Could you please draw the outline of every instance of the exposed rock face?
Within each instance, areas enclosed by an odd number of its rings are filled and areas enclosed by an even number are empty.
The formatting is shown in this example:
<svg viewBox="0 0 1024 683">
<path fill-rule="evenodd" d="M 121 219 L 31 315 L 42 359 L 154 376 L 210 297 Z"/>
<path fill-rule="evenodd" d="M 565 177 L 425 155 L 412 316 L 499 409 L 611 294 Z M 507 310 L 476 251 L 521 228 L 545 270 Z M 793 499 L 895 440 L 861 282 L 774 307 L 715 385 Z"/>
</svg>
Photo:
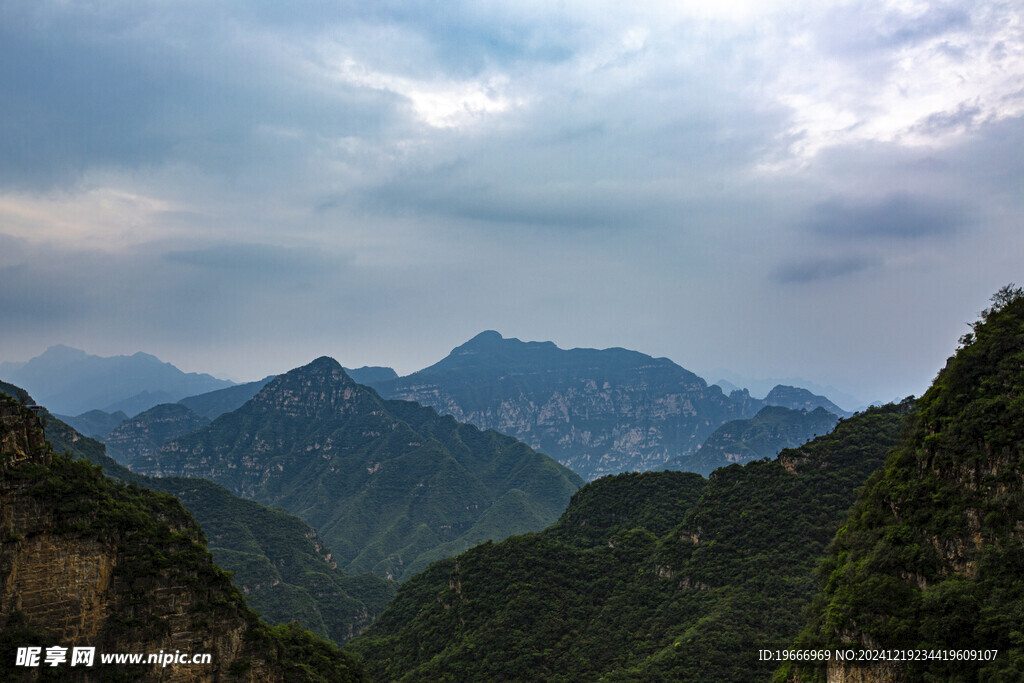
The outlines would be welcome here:
<svg viewBox="0 0 1024 683">
<path fill-rule="evenodd" d="M 155 454 L 163 444 L 172 439 L 194 431 L 208 424 L 211 420 L 199 416 L 182 404 L 161 404 L 139 414 L 123 423 L 107 435 L 105 439 L 108 454 L 121 464 L 130 467 L 139 456 L 149 456 Z"/>
<path fill-rule="evenodd" d="M 24 646 L 96 647 L 97 661 L 93 668 L 62 671 L 71 680 L 100 680 L 112 674 L 165 681 L 284 681 L 288 673 L 279 663 L 282 646 L 246 606 L 226 575 L 212 564 L 197 525 L 173 498 L 113 483 L 87 463 L 53 455 L 46 444 L 38 417 L 3 397 L 0 414 L 0 635 L 29 631 L 46 642 L 22 642 Z M 211 655 L 210 665 L 99 665 L 98 653 L 157 653 L 161 651 Z M 14 655 L 4 650 L 0 670 L 10 666 Z"/>
<path fill-rule="evenodd" d="M 829 662 L 827 669 L 827 683 L 904 683 L 905 679 L 900 668 L 894 664 L 886 662 L 873 663 L 869 666 L 850 662 L 839 662 L 834 660 Z"/>
<path fill-rule="evenodd" d="M 625 471 L 661 468 L 671 457 L 694 452 L 717 427 L 728 420 L 752 416 L 764 403 L 738 394 L 736 401 L 670 360 L 623 349 L 560 349 L 550 342 L 526 342 L 504 338 L 494 331 L 483 333 L 457 348 L 441 362 L 404 378 L 371 384 L 386 397 L 417 401 L 470 424 L 512 435 L 561 462 L 587 479 Z"/>
<path fill-rule="evenodd" d="M 29 414 L 18 404 L 0 397 L 0 453 L 3 457 L 0 461 L 0 471 L 33 462 L 42 465 L 49 465 L 50 455 L 46 448 L 46 440 L 39 420 Z"/>
</svg>

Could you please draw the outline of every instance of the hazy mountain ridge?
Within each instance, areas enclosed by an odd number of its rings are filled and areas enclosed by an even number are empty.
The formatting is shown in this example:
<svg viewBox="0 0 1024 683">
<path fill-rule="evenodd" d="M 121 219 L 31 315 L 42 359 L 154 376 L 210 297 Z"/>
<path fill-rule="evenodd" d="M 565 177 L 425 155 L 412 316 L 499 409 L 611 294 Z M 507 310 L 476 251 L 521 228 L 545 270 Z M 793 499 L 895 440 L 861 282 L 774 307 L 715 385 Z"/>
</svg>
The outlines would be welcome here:
<svg viewBox="0 0 1024 683">
<path fill-rule="evenodd" d="M 154 455 L 169 440 L 196 430 L 210 423 L 209 419 L 198 415 L 183 404 L 177 403 L 169 403 L 155 406 L 123 422 L 103 438 L 107 448 L 107 454 L 121 464 L 131 468 L 137 457 Z"/>
<path fill-rule="evenodd" d="M 407 577 L 435 558 L 439 546 L 455 553 L 480 541 L 541 528 L 555 520 L 581 482 L 575 474 L 511 438 L 438 416 L 434 410 L 410 402 L 382 400 L 374 391 L 352 381 L 337 362 L 325 357 L 276 378 L 246 404 L 194 433 L 167 443 L 157 455 L 136 460 L 138 471 L 159 476 L 190 476 L 210 479 L 243 496 L 293 512 L 315 528 L 334 551 L 339 565 L 352 574 L 370 570 L 383 576 Z"/>
<path fill-rule="evenodd" d="M 89 437 L 102 440 L 109 433 L 130 417 L 123 412 L 109 413 L 96 408 L 76 416 L 54 415 L 59 419 L 72 427 L 82 434 Z"/>
<path fill-rule="evenodd" d="M 786 448 L 795 448 L 817 436 L 827 434 L 837 425 L 839 417 L 818 406 L 810 411 L 792 409 L 776 405 L 767 405 L 751 418 L 729 421 L 713 432 L 696 453 L 675 458 L 667 463 L 667 469 L 697 472 L 707 476 L 718 468 L 765 458 L 773 458 Z"/>
<path fill-rule="evenodd" d="M 185 373 L 151 355 L 140 352 L 130 356 L 99 357 L 65 346 L 54 346 L 23 364 L 10 364 L 1 379 L 24 388 L 55 414 L 77 415 L 95 408 L 114 413 L 122 403 L 130 409 L 124 411 L 130 415 L 163 402 L 172 402 L 186 396 L 231 386 L 233 382 L 217 379 L 207 374 Z"/>
</svg>

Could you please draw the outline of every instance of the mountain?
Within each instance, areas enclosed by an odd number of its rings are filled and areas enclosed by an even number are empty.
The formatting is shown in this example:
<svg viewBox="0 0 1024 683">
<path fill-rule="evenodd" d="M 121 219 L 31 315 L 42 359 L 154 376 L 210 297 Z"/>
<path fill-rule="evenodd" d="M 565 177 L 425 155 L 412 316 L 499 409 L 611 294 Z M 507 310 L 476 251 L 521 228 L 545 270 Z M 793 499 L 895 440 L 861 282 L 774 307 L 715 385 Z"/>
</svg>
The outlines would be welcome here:
<svg viewBox="0 0 1024 683">
<path fill-rule="evenodd" d="M 182 404 L 171 403 L 158 405 L 124 421 L 104 438 L 108 455 L 121 464 L 130 467 L 138 457 L 156 453 L 163 444 L 172 439 L 196 430 L 210 423 L 209 419 L 198 415 Z"/>
<path fill-rule="evenodd" d="M 695 472 L 708 475 L 716 469 L 735 463 L 744 463 L 763 458 L 772 458 L 784 449 L 797 447 L 817 436 L 826 434 L 834 428 L 839 418 L 819 406 L 809 412 L 771 405 L 763 408 L 752 418 L 730 421 L 720 427 L 709 437 L 695 454 L 677 457 L 669 461 L 666 468 Z"/>
<path fill-rule="evenodd" d="M 128 415 L 121 411 L 110 413 L 95 409 L 76 416 L 56 415 L 59 419 L 73 427 L 82 434 L 97 439 L 102 439 L 111 431 L 117 427 L 124 421 L 128 419 Z"/>
<path fill-rule="evenodd" d="M 178 499 L 201 526 L 216 564 L 231 573 L 232 583 L 242 591 L 248 604 L 271 624 L 283 624 L 294 620 L 318 635 L 342 643 L 370 624 L 380 613 L 395 593 L 395 584 L 369 573 L 358 576 L 348 575 L 338 570 L 331 553 L 315 531 L 296 517 L 235 496 L 219 485 L 200 479 L 156 479 L 133 473 L 107 456 L 103 444 L 81 434 L 44 410 L 38 411 L 43 420 L 45 436 L 56 452 L 84 459 L 101 467 L 104 474 L 113 479 L 172 495 Z M 18 399 L 22 405 L 34 405 L 34 400 L 20 388 L 0 382 L 0 391 Z"/>
<path fill-rule="evenodd" d="M 417 401 L 461 421 L 508 434 L 549 455 L 587 479 L 628 470 L 658 469 L 674 456 L 694 452 L 715 429 L 728 420 L 752 416 L 764 404 L 750 399 L 734 400 L 693 373 L 664 358 L 656 358 L 620 348 L 562 350 L 550 342 L 521 342 L 488 330 L 453 350 L 446 358 L 428 368 L 399 379 L 371 384 L 385 397 Z"/>
<path fill-rule="evenodd" d="M 6 680 L 26 680 L 36 673 L 49 680 L 96 680 L 110 677 L 140 680 L 253 681 L 318 680 L 367 681 L 358 662 L 295 625 L 271 627 L 259 621 L 223 572 L 213 564 L 198 525 L 173 498 L 107 479 L 92 464 L 53 453 L 46 441 L 40 418 L 7 396 L 0 397 L 0 674 Z M 69 663 L 30 671 L 16 665 L 15 649 L 33 646 L 48 648 L 53 645 L 95 647 L 95 662 L 86 674 L 76 674 Z M 209 664 L 117 665 L 102 663 L 101 654 L 121 652 L 209 654 Z"/>
<path fill-rule="evenodd" d="M 276 376 L 271 375 L 260 380 L 184 398 L 178 402 L 202 416 L 212 420 L 225 413 L 234 411 L 252 398 Z M 357 383 L 366 385 L 378 381 L 387 381 L 398 377 L 397 373 L 390 367 L 372 366 L 365 366 L 357 369 L 343 368 L 348 375 Z"/>
<path fill-rule="evenodd" d="M 431 566 L 403 584 L 383 615 L 366 632 L 348 644 L 377 680 L 517 680 L 754 681 L 768 678 L 776 664 L 760 660 L 758 650 L 785 647 L 800 629 L 801 611 L 815 593 L 815 565 L 855 497 L 855 491 L 884 460 L 909 409 L 910 403 L 866 411 L 840 423 L 833 432 L 771 460 L 720 468 L 707 480 L 694 473 L 666 471 L 624 474 L 598 479 L 578 491 L 560 521 L 544 531 L 481 545 Z"/>
<path fill-rule="evenodd" d="M 982 650 L 965 658 L 943 656 L 915 658 L 907 661 L 858 661 L 796 666 L 780 672 L 779 680 L 919 680 L 1006 681 L 1024 679 L 1024 578 L 1024 405 L 1024 290 L 1010 286 L 1000 290 L 919 402 L 907 432 L 879 471 L 871 477 L 830 547 L 821 572 L 822 590 L 796 647 L 855 649 L 882 647 L 898 651 L 944 652 Z"/>
<path fill-rule="evenodd" d="M 335 360 L 324 357 L 274 379 L 249 402 L 198 431 L 165 444 L 157 455 L 137 458 L 135 466 L 138 472 L 158 476 L 185 476 L 211 479 L 238 495 L 294 513 L 316 529 L 334 551 L 339 567 L 350 573 L 372 571 L 381 576 L 404 580 L 431 562 L 485 541 L 542 528 L 556 520 L 582 482 L 577 475 L 514 439 L 440 416 L 432 409 L 411 402 L 382 400 L 373 390 L 355 383 Z"/>
<path fill-rule="evenodd" d="M 271 375 L 260 380 L 237 385 L 193 396 L 183 398 L 177 402 L 195 413 L 212 421 L 223 414 L 235 410 L 243 405 L 257 394 L 275 376 Z"/>
<path fill-rule="evenodd" d="M 345 372 L 357 383 L 366 385 L 370 385 L 377 382 L 383 382 L 395 379 L 399 376 L 391 367 L 375 366 L 364 366 L 359 368 L 344 368 Z"/>
<path fill-rule="evenodd" d="M 840 408 L 824 396 L 814 394 L 805 388 L 783 385 L 777 385 L 765 396 L 764 403 L 770 406 L 780 406 L 796 410 L 812 411 L 818 408 L 822 408 L 832 414 L 841 417 L 847 417 L 853 414 Z"/>
<path fill-rule="evenodd" d="M 159 403 L 175 401 L 183 397 L 230 386 L 233 382 L 217 379 L 207 374 L 185 373 L 149 354 L 137 353 L 131 356 L 99 357 L 64 346 L 55 346 L 20 366 L 15 367 L 0 378 L 24 388 L 56 414 L 76 415 L 96 408 L 115 413 L 123 405 L 127 414 L 132 415 Z"/>
<path fill-rule="evenodd" d="M 726 393 L 737 388 L 745 388 L 757 396 L 764 396 L 777 386 L 792 386 L 806 388 L 814 394 L 827 396 L 846 412 L 853 410 L 859 411 L 870 403 L 863 399 L 841 391 L 830 385 L 825 386 L 801 377 L 769 378 L 755 379 L 742 376 L 726 369 L 718 368 L 709 371 L 705 376 L 712 376 L 720 378 L 716 383 L 721 386 Z M 877 402 L 872 405 L 883 405 Z"/>
</svg>

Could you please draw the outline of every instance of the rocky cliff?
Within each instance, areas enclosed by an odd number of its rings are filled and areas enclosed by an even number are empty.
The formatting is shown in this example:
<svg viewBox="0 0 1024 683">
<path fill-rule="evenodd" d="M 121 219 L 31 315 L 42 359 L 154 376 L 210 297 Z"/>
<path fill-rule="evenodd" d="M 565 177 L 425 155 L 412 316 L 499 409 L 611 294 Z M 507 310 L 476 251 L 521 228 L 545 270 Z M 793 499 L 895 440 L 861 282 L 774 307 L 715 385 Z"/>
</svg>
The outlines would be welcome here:
<svg viewBox="0 0 1024 683">
<path fill-rule="evenodd" d="M 210 423 L 209 419 L 198 415 L 186 406 L 179 403 L 169 403 L 155 406 L 123 422 L 116 428 L 107 434 L 103 440 L 107 448 L 107 454 L 123 465 L 130 467 L 139 456 L 149 456 L 155 454 L 163 444 L 172 439 L 194 431 Z"/>
<path fill-rule="evenodd" d="M 0 650 L 0 673 L 15 677 L 29 675 L 28 669 L 14 667 L 14 648 L 28 646 L 94 646 L 98 654 L 94 667 L 56 672 L 68 680 L 101 680 L 110 676 L 165 681 L 282 681 L 305 677 L 304 670 L 325 680 L 361 680 L 358 667 L 342 654 L 310 636 L 286 627 L 270 628 L 258 621 L 227 577 L 212 563 L 200 528 L 173 498 L 111 481 L 90 464 L 54 454 L 47 444 L 39 418 L 13 401 L 0 396 Z M 157 653 L 161 651 L 212 655 L 210 665 L 100 665 L 99 653 Z"/>
</svg>

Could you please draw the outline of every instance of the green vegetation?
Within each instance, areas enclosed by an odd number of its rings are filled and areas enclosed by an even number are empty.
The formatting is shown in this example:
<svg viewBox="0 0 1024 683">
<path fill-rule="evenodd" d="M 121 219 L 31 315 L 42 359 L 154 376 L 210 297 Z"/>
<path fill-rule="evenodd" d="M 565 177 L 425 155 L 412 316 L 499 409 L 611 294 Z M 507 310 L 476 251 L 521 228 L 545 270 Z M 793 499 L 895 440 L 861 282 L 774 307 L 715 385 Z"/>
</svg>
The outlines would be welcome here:
<svg viewBox="0 0 1024 683">
<path fill-rule="evenodd" d="M 310 527 L 294 516 L 235 496 L 219 485 L 200 479 L 157 479 L 140 477 L 141 485 L 173 495 L 200 522 L 216 564 L 231 573 L 233 583 L 241 589 L 250 605 L 270 624 L 282 624 L 295 620 L 318 635 L 342 644 L 371 623 L 395 594 L 395 584 L 372 574 L 350 576 L 338 570 L 323 542 Z"/>
<path fill-rule="evenodd" d="M 907 680 L 1010 681 L 1024 678 L 1024 584 L 1020 574 L 1024 561 L 1024 350 L 1024 290 L 1010 286 L 1001 290 L 918 404 L 910 429 L 881 469 L 871 479 L 832 544 L 822 568 L 822 591 L 795 647 L 856 647 L 863 644 L 895 649 L 999 649 L 998 657 L 991 662 L 917 661 L 902 665 Z M 779 680 L 798 672 L 802 680 L 824 680 L 824 670 L 806 665 L 780 671 Z"/>
<path fill-rule="evenodd" d="M 333 359 L 323 358 L 277 378 L 241 408 L 218 418 L 207 427 L 166 444 L 158 455 L 137 460 L 137 470 L 154 475 L 201 477 L 215 481 L 238 495 L 282 508 L 313 526 L 334 552 L 334 559 L 345 572 L 360 574 L 370 571 L 388 578 L 405 579 L 444 555 L 458 553 L 482 541 L 540 529 L 556 520 L 583 481 L 568 470 L 510 437 L 480 430 L 408 401 L 383 401 L 375 392 L 353 382 Z"/>
<path fill-rule="evenodd" d="M 581 489 L 557 524 L 542 532 L 481 545 L 457 557 L 433 565 L 403 585 L 381 619 L 347 646 L 362 656 L 373 675 L 383 680 L 686 680 L 747 681 L 767 678 L 773 666 L 757 661 L 757 648 L 788 645 L 799 629 L 801 609 L 814 593 L 814 565 L 854 498 L 854 492 L 894 443 L 908 404 L 870 410 L 840 423 L 835 432 L 781 455 L 779 459 L 720 469 L 708 481 L 693 473 L 651 472 L 602 478 Z"/>
</svg>

